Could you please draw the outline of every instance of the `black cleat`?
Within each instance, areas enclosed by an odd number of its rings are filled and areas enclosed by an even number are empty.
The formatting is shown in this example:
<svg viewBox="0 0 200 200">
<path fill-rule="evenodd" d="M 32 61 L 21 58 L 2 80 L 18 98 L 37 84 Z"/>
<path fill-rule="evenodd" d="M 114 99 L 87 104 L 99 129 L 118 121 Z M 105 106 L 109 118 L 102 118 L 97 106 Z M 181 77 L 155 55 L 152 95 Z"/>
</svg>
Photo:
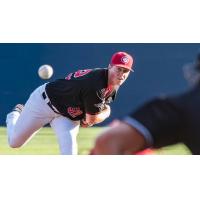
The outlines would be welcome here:
<svg viewBox="0 0 200 200">
<path fill-rule="evenodd" d="M 24 105 L 22 104 L 18 104 L 14 107 L 13 111 L 17 111 L 17 112 L 21 113 L 24 107 Z"/>
</svg>

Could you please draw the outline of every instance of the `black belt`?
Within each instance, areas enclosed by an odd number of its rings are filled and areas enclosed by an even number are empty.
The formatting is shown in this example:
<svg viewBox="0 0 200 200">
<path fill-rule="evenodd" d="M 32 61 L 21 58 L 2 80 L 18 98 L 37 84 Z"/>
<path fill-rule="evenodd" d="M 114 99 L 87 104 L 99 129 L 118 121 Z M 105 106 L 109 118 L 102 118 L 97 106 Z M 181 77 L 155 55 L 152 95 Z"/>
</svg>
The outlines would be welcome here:
<svg viewBox="0 0 200 200">
<path fill-rule="evenodd" d="M 57 112 L 53 106 L 50 101 L 48 103 L 47 101 L 47 105 L 56 113 L 59 114 L 61 113 Z M 46 93 L 44 91 L 42 94 L 43 99 L 45 100 L 47 97 Z"/>
</svg>

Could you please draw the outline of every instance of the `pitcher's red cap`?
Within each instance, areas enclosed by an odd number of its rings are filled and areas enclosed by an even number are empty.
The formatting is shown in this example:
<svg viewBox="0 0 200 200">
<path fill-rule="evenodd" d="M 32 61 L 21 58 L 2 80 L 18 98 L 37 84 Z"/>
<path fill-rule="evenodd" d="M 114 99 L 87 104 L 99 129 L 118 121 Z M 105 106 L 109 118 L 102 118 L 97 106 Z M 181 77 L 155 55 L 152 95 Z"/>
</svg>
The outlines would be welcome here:
<svg viewBox="0 0 200 200">
<path fill-rule="evenodd" d="M 110 64 L 110 65 L 114 65 L 122 67 L 130 70 L 133 71 L 132 66 L 133 68 L 133 60 L 132 56 L 125 52 L 118 52 L 114 54 L 113 55 L 111 59 Z"/>
</svg>

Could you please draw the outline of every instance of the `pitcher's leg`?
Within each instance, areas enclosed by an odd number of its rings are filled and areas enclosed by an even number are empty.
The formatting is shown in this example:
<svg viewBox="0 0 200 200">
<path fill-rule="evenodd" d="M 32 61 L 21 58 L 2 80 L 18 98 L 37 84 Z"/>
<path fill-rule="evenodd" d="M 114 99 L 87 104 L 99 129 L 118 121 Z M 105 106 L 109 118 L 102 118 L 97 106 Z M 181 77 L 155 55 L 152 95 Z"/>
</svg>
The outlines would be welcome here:
<svg viewBox="0 0 200 200">
<path fill-rule="evenodd" d="M 26 105 L 21 113 L 14 111 L 8 114 L 6 119 L 7 127 L 8 141 L 10 146 L 14 148 L 20 147 L 21 146 L 31 138 L 37 131 L 38 130 L 50 121 L 49 120 L 48 118 L 40 118 L 34 115 L 34 113 L 30 112 L 28 105 Z"/>
<path fill-rule="evenodd" d="M 30 96 L 21 113 L 20 112 L 14 111 L 8 114 L 6 119 L 7 127 L 8 141 L 10 146 L 14 148 L 19 147 L 21 146 L 31 138 L 36 131 L 52 120 L 55 115 L 55 114 L 49 107 L 42 98 L 41 93 L 44 86 L 41 86 L 35 90 Z"/>
<path fill-rule="evenodd" d="M 50 124 L 51 126 L 54 130 L 57 136 L 58 141 L 60 150 L 60 153 L 63 155 L 76 155 L 78 154 L 77 139 L 77 135 L 79 131 L 79 121 L 72 121 L 66 117 L 60 116 L 56 118 L 54 118 Z"/>
</svg>

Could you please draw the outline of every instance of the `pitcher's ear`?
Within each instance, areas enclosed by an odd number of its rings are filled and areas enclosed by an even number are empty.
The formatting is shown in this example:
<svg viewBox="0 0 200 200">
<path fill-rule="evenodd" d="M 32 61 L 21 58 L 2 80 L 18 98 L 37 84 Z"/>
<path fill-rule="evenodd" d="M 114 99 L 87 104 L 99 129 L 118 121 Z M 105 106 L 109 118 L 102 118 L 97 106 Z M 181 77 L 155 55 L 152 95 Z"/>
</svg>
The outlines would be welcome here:
<svg viewBox="0 0 200 200">
<path fill-rule="evenodd" d="M 111 69 L 112 67 L 113 66 L 109 64 L 108 67 L 108 69 Z"/>
</svg>

